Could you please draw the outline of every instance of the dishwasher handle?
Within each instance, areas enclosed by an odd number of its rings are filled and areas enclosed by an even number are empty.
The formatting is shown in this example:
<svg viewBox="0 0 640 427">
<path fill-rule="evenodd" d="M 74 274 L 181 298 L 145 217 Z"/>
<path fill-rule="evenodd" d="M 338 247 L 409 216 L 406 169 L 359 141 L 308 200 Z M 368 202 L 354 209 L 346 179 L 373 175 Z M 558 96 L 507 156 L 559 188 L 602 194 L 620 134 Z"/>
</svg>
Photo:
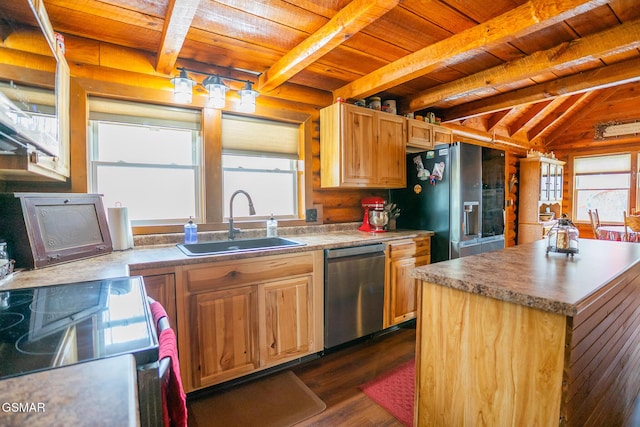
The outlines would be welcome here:
<svg viewBox="0 0 640 427">
<path fill-rule="evenodd" d="M 386 243 L 378 243 L 374 244 L 333 249 L 326 249 L 325 254 L 327 259 L 339 258 L 346 257 L 362 255 L 380 253 L 384 253 L 386 247 Z"/>
</svg>

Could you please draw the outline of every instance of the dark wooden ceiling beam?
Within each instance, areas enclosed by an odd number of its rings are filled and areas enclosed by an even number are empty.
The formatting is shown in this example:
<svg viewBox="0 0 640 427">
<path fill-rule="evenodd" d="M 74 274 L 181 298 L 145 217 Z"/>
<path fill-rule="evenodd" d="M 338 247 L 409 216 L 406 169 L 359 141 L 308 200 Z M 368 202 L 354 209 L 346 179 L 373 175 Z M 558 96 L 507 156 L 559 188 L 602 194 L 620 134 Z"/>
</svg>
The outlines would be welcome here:
<svg viewBox="0 0 640 427">
<path fill-rule="evenodd" d="M 538 102 L 547 99 L 551 99 L 561 95 L 566 95 L 611 87 L 633 82 L 640 81 L 640 75 L 637 71 L 640 67 L 640 58 L 626 61 L 565 77 L 556 80 L 535 85 L 482 100 L 472 102 L 446 110 L 442 113 L 443 121 L 451 121 L 460 120 L 474 116 L 498 111 L 515 106 Z"/>
<path fill-rule="evenodd" d="M 566 131 L 575 123 L 588 115 L 592 111 L 604 103 L 609 98 L 615 94 L 619 89 L 618 86 L 600 91 L 594 91 L 585 93 L 577 103 L 563 115 L 561 123 L 557 126 L 548 134 L 544 137 L 544 145 L 548 148 L 552 146 L 553 142 L 558 140 L 561 136 Z"/>
<path fill-rule="evenodd" d="M 400 0 L 354 0 L 342 9 L 328 22 L 281 58 L 258 78 L 258 89 L 262 92 L 269 92 L 285 82 L 299 72 L 345 41 L 353 34 L 361 30 L 385 14 L 396 6 Z"/>
<path fill-rule="evenodd" d="M 527 131 L 527 138 L 534 146 L 540 139 L 543 134 L 553 127 L 567 110 L 578 101 L 583 94 L 575 94 L 564 97 L 560 97 L 556 98 L 555 103 L 550 104 L 543 113 L 543 118 L 539 121 Z"/>
<path fill-rule="evenodd" d="M 341 97 L 345 99 L 365 97 L 407 82 L 444 66 L 451 65 L 470 58 L 480 50 L 485 51 L 499 43 L 530 34 L 574 16 L 588 11 L 608 3 L 608 0 L 558 0 L 551 2 L 544 0 L 532 0 L 492 19 L 456 34 L 447 39 L 435 43 L 393 62 L 334 91 L 334 98 Z"/>
<path fill-rule="evenodd" d="M 520 116 L 511 122 L 507 127 L 509 135 L 512 136 L 517 134 L 521 132 L 523 128 L 545 108 L 552 100 L 547 100 L 547 101 L 531 104 L 523 107 L 523 111 Z"/>
<path fill-rule="evenodd" d="M 492 114 L 487 118 L 486 123 L 487 131 L 492 131 L 499 125 L 503 118 L 504 118 L 510 113 L 511 109 L 506 109 Z"/>
<path fill-rule="evenodd" d="M 168 7 L 159 48 L 157 54 L 156 71 L 165 74 L 170 74 L 174 67 L 198 7 L 200 0 L 169 0 Z"/>
<path fill-rule="evenodd" d="M 588 60 L 592 60 L 603 56 L 640 48 L 640 20 L 636 20 L 602 32 L 556 46 L 550 49 L 540 51 L 526 57 L 497 66 L 447 84 L 441 85 L 423 92 L 408 100 L 408 111 L 416 111 L 444 101 L 451 101 L 472 95 L 477 92 L 486 92 L 488 87 L 498 87 L 508 85 L 526 78 L 531 78 L 543 72 L 553 69 L 557 70 L 568 69 Z"/>
</svg>

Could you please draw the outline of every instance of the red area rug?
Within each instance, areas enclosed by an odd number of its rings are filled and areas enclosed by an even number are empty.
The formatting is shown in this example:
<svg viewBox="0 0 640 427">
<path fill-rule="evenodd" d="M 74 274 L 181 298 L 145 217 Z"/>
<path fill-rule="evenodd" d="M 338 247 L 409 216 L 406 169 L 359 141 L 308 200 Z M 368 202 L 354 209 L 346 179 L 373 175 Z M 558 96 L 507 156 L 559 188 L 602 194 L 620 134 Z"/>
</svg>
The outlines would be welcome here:
<svg viewBox="0 0 640 427">
<path fill-rule="evenodd" d="M 381 375 L 370 382 L 360 386 L 364 393 L 378 404 L 383 407 L 406 426 L 413 426 L 414 402 L 415 360 L 412 359 L 393 369 Z"/>
</svg>

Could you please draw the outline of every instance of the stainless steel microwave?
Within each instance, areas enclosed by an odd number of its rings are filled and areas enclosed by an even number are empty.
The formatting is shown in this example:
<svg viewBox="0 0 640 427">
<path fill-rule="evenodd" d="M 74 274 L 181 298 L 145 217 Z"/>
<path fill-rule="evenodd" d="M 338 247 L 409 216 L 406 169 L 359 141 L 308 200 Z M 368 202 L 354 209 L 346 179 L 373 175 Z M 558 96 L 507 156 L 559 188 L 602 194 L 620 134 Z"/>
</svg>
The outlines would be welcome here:
<svg viewBox="0 0 640 427">
<path fill-rule="evenodd" d="M 73 193 L 23 193 L 0 193 L 0 239 L 7 240 L 10 256 L 15 260 L 15 268 L 40 268 L 80 259 L 111 253 L 113 249 L 101 194 Z"/>
</svg>

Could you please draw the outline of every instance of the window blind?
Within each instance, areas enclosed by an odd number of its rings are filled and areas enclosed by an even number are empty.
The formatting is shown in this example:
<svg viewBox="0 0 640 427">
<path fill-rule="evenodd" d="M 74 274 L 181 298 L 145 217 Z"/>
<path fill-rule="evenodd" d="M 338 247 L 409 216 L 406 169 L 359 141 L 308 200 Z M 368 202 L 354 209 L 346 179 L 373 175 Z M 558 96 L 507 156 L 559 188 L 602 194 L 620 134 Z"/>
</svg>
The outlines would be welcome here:
<svg viewBox="0 0 640 427">
<path fill-rule="evenodd" d="M 298 150 L 300 138 L 300 125 L 287 123 L 224 114 L 222 120 L 222 146 L 224 154 L 258 153 L 264 155 L 275 155 L 282 157 L 298 158 Z"/>
<path fill-rule="evenodd" d="M 154 105 L 95 97 L 89 97 L 89 120 L 106 121 L 168 127 L 179 127 L 185 129 L 200 130 L 201 122 L 201 114 L 199 110 L 193 110 L 181 108 Z"/>
</svg>

